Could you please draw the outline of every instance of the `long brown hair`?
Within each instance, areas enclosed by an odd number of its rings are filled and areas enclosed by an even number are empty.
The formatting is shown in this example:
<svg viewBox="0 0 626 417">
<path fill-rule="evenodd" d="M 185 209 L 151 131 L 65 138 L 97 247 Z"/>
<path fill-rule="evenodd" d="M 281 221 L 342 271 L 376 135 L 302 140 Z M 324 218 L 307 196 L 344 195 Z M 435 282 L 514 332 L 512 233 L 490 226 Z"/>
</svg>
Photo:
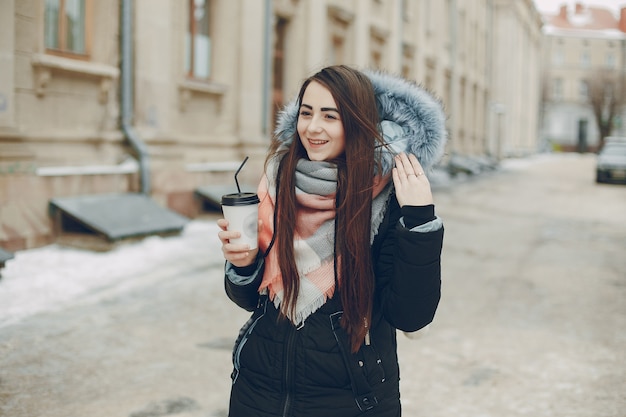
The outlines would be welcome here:
<svg viewBox="0 0 626 417">
<path fill-rule="evenodd" d="M 357 352 L 366 335 L 371 321 L 374 292 L 374 271 L 372 263 L 370 243 L 372 197 L 375 166 L 380 167 L 380 162 L 375 160 L 375 142 L 383 143 L 378 128 L 378 114 L 372 84 L 365 74 L 346 66 L 332 66 L 323 69 L 306 80 L 301 87 L 298 97 L 298 108 L 309 83 L 315 81 L 326 87 L 331 93 L 338 107 L 346 138 L 344 154 L 332 161 L 337 164 L 338 171 L 336 201 L 335 236 L 335 259 L 336 279 L 343 309 L 342 326 L 350 336 L 352 351 Z M 294 311 L 299 290 L 299 277 L 296 267 L 293 244 L 283 244 L 283 242 L 293 242 L 296 221 L 295 170 L 299 159 L 308 157 L 296 130 L 289 148 L 280 150 L 281 139 L 274 137 L 267 161 L 282 153 L 278 170 L 276 208 L 278 222 L 275 226 L 275 237 L 278 260 L 282 276 L 285 296 L 281 310 L 283 314 Z"/>
</svg>

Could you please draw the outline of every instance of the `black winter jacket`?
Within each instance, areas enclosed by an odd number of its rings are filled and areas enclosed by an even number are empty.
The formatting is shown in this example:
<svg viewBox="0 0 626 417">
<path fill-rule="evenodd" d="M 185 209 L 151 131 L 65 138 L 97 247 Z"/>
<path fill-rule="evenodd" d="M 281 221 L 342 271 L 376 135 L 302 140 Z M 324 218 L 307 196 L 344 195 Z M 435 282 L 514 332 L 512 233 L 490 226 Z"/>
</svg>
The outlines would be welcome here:
<svg viewBox="0 0 626 417">
<path fill-rule="evenodd" d="M 342 311 L 337 296 L 307 318 L 302 326 L 297 328 L 288 320 L 279 318 L 278 311 L 266 296 L 259 296 L 258 291 L 264 268 L 258 268 L 254 279 L 247 285 L 233 284 L 229 278 L 225 279 L 226 293 L 240 307 L 254 312 L 242 330 L 234 348 L 230 417 L 336 417 L 367 416 L 396 417 L 401 415 L 396 330 L 415 331 L 432 322 L 440 297 L 440 261 L 443 238 L 443 228 L 428 233 L 412 232 L 400 223 L 400 217 L 407 214 L 405 208 L 401 209 L 393 195 L 372 245 L 376 284 L 374 307 L 369 344 L 364 343 L 356 354 L 351 354 L 347 334 L 339 325 Z"/>
</svg>

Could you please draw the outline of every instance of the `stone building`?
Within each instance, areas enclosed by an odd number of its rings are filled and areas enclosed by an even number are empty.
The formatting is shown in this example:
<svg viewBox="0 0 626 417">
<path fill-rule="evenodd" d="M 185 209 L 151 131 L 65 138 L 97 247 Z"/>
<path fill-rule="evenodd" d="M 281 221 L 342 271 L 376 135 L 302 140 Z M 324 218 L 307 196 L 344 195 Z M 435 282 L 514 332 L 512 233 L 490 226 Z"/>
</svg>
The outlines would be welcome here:
<svg viewBox="0 0 626 417">
<path fill-rule="evenodd" d="M 530 0 L 243 0 L 5 0 L 0 3 L 0 246 L 13 251 L 54 242 L 63 227 L 50 212 L 51 201 L 82 196 L 143 195 L 164 209 L 192 219 L 203 211 L 195 191 L 204 186 L 234 185 L 232 175 L 246 155 L 251 157 L 240 177 L 248 184 L 257 184 L 277 109 L 295 95 L 302 79 L 326 65 L 339 63 L 394 72 L 424 85 L 442 99 L 449 117 L 450 142 L 443 167 L 454 158 L 498 158 L 535 152 L 539 101 L 539 60 L 541 19 Z M 123 206 L 108 212 L 109 217 L 124 214 Z"/>
<path fill-rule="evenodd" d="M 626 68 L 626 8 L 621 8 L 621 16 L 614 16 L 612 12 L 604 8 L 587 6 L 577 2 L 574 7 L 561 6 L 558 14 L 545 16 L 543 51 L 543 89 L 544 111 L 541 129 L 541 136 L 546 146 L 557 149 L 586 151 L 596 149 L 600 139 L 599 125 L 593 110 L 590 98 L 595 94 L 605 94 L 601 89 L 607 88 L 608 96 L 623 97 Z M 623 117 L 626 106 L 626 100 L 621 99 L 615 116 L 612 121 L 611 134 L 626 135 Z M 607 120 L 608 116 L 605 109 L 602 118 L 604 124 Z"/>
<path fill-rule="evenodd" d="M 491 90 L 490 101 L 487 105 L 490 117 L 492 133 L 490 137 L 488 151 L 500 157 L 524 156 L 537 152 L 537 129 L 539 120 L 540 90 L 540 71 L 542 34 L 541 29 L 541 16 L 535 9 L 531 0 L 518 1 L 496 0 L 493 19 L 492 63 L 488 75 Z"/>
</svg>

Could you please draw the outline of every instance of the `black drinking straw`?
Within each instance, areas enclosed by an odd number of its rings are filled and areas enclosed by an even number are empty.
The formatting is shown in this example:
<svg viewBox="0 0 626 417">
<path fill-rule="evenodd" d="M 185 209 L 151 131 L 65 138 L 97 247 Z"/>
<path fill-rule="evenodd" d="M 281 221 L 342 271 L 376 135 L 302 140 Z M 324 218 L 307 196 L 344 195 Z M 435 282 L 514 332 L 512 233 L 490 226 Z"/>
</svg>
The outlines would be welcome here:
<svg viewBox="0 0 626 417">
<path fill-rule="evenodd" d="M 241 170 L 248 159 L 250 157 L 246 156 L 236 172 L 235 171 L 234 177 L 237 187 L 239 193 L 241 193 L 241 191 L 240 186 L 237 179 L 237 176 Z"/>
</svg>

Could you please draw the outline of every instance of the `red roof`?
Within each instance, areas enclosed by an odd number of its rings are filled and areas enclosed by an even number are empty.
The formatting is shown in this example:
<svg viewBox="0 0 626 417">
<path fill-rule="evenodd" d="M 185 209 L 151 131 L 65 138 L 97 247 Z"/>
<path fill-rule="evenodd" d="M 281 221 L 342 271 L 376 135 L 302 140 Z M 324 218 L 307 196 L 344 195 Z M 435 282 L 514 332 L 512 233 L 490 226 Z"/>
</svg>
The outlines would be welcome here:
<svg viewBox="0 0 626 417">
<path fill-rule="evenodd" d="M 597 30 L 604 30 L 611 29 L 620 30 L 620 21 L 614 16 L 610 10 L 604 8 L 591 6 L 586 6 L 578 2 L 575 7 L 568 10 L 566 5 L 561 6 L 560 12 L 555 15 L 544 15 L 545 23 L 560 29 Z M 624 9 L 622 9 L 622 15 L 624 15 Z"/>
</svg>

